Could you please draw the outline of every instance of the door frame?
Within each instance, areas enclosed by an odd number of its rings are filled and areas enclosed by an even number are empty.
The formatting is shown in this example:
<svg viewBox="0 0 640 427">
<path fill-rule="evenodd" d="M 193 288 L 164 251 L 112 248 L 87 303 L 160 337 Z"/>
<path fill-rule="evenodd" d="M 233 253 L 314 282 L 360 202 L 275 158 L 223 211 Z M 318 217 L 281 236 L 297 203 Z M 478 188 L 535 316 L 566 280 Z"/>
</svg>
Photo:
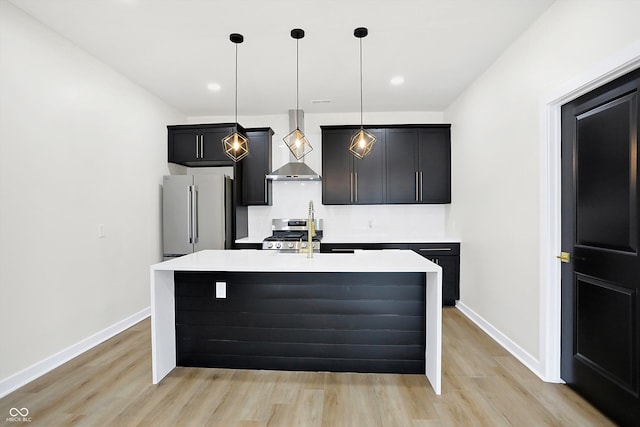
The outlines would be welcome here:
<svg viewBox="0 0 640 427">
<path fill-rule="evenodd" d="M 539 104 L 540 135 L 539 153 L 540 175 L 539 189 L 540 209 L 539 215 L 540 243 L 539 247 L 540 289 L 540 346 L 539 375 L 544 380 L 550 382 L 563 382 L 560 375 L 561 305 L 561 272 L 560 263 L 556 258 L 561 249 L 561 106 L 566 103 L 604 84 L 640 67 L 640 41 L 620 51 L 566 83 L 543 95 Z"/>
</svg>

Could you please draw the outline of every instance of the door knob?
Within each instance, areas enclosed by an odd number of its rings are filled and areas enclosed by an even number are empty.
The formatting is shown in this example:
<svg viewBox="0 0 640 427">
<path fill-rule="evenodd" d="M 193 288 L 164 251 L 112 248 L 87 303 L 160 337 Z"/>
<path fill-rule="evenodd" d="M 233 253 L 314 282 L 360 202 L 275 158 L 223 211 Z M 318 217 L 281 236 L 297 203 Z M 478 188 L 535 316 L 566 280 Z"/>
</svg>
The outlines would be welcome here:
<svg viewBox="0 0 640 427">
<path fill-rule="evenodd" d="M 555 257 L 561 260 L 560 261 L 564 263 L 568 263 L 571 261 L 571 257 L 570 253 L 566 252 L 561 252 L 561 254 Z"/>
</svg>

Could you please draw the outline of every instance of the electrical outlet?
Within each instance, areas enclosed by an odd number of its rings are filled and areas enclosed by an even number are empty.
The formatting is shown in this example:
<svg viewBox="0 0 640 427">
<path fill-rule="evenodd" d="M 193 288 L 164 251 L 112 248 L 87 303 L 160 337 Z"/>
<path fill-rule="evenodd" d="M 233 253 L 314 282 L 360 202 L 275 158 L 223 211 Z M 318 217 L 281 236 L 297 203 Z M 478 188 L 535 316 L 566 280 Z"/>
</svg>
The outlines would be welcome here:
<svg viewBox="0 0 640 427">
<path fill-rule="evenodd" d="M 216 298 L 218 299 L 222 299 L 226 298 L 226 282 L 216 282 Z"/>
</svg>

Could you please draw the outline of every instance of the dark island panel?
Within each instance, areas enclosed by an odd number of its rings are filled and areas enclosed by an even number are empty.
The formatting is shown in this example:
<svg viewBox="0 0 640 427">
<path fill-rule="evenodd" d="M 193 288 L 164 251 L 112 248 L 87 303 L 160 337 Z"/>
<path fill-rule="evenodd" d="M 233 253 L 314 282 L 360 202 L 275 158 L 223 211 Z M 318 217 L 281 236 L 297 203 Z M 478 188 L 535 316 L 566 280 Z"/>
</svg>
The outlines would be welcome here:
<svg viewBox="0 0 640 427">
<path fill-rule="evenodd" d="M 425 368 L 424 360 L 389 360 L 321 358 L 275 357 L 220 355 L 202 354 L 189 356 L 181 366 L 242 369 L 260 369 L 294 371 L 348 372 L 373 373 L 395 373 L 424 374 Z"/>
<path fill-rule="evenodd" d="M 425 273 L 378 273 L 220 272 L 185 272 L 175 271 L 176 335 L 177 365 L 236 368 L 326 371 L 425 373 Z M 227 298 L 215 298 L 216 282 L 226 282 Z"/>
<path fill-rule="evenodd" d="M 292 342 L 301 343 L 326 343 L 364 345 L 421 345 L 424 341 L 424 331 L 413 331 L 397 330 L 391 331 L 383 336 L 376 329 L 361 329 L 368 326 L 364 323 L 355 329 L 352 324 L 349 330 L 303 328 L 296 324 L 286 329 L 288 337 Z M 240 341 L 270 343 L 279 343 L 283 340 L 281 328 L 274 328 L 263 326 L 255 326 L 249 327 L 221 325 L 220 326 L 200 325 L 197 329 L 188 331 L 182 329 L 177 334 L 182 336 L 186 334 L 190 335 L 192 340 L 203 340 L 215 336 L 217 340 L 228 341 Z M 182 325 L 178 328 L 188 328 L 190 325 Z"/>
<path fill-rule="evenodd" d="M 322 314 L 271 314 L 246 312 L 242 313 L 187 311 L 176 312 L 176 326 L 187 326 L 196 325 L 200 328 L 206 326 L 213 326 L 230 327 L 234 326 L 256 328 L 288 329 L 292 328 L 317 329 L 319 324 L 323 329 L 348 330 L 386 330 L 409 331 L 416 330 L 417 325 L 423 318 L 418 316 L 384 315 L 377 316 L 373 315 L 357 315 L 341 316 Z M 424 333 L 424 324 L 419 332 Z"/>
</svg>

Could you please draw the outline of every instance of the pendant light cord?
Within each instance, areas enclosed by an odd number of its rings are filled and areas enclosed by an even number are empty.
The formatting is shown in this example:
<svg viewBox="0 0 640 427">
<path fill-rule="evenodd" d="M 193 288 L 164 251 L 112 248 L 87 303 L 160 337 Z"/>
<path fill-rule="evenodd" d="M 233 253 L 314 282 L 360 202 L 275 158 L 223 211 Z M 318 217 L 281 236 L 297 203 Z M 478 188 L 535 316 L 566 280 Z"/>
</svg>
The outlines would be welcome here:
<svg viewBox="0 0 640 427">
<path fill-rule="evenodd" d="M 238 45 L 236 42 L 235 47 L 235 121 L 237 126 L 237 112 L 238 106 L 237 108 L 238 102 L 237 104 L 238 94 Z"/>
<path fill-rule="evenodd" d="M 360 43 L 360 93 L 361 115 L 361 129 L 363 129 L 363 73 L 362 68 L 363 70 L 362 63 L 362 38 L 359 39 Z"/>
<path fill-rule="evenodd" d="M 296 39 L 296 106 L 295 119 L 296 129 L 299 129 L 298 121 L 299 107 L 299 39 Z"/>
</svg>

